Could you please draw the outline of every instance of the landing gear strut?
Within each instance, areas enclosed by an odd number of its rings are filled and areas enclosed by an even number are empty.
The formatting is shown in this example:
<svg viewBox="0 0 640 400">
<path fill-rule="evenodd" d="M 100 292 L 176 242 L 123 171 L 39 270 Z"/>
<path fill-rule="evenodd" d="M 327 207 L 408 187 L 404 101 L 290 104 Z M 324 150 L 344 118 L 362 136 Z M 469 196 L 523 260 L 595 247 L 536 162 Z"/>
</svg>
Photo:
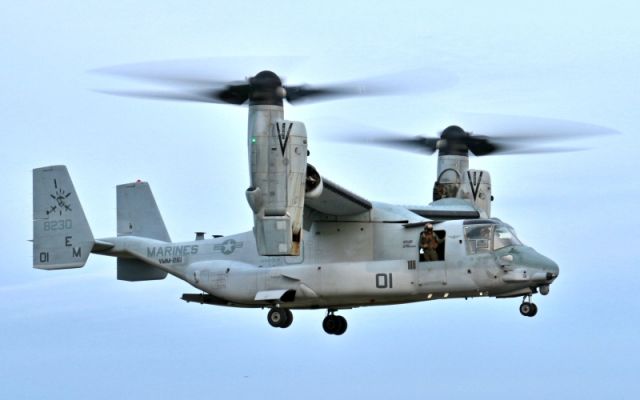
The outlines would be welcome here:
<svg viewBox="0 0 640 400">
<path fill-rule="evenodd" d="M 519 308 L 520 313 L 524 316 L 531 317 L 535 316 L 536 315 L 538 310 L 536 304 L 531 302 L 531 296 L 529 295 L 530 296 L 525 296 L 522 303 Z M 528 298 L 528 301 L 524 301 Z"/>
<path fill-rule="evenodd" d="M 271 308 L 268 314 L 268 321 L 271 326 L 281 328 L 286 328 L 290 326 L 293 321 L 293 314 L 289 309 L 285 308 L 273 307 L 275 308 Z"/>
<path fill-rule="evenodd" d="M 347 329 L 347 322 L 345 318 L 341 316 L 334 315 L 335 310 L 328 310 L 328 315 L 324 319 L 322 324 L 325 332 L 329 334 L 337 335 L 341 335 L 345 333 Z"/>
</svg>

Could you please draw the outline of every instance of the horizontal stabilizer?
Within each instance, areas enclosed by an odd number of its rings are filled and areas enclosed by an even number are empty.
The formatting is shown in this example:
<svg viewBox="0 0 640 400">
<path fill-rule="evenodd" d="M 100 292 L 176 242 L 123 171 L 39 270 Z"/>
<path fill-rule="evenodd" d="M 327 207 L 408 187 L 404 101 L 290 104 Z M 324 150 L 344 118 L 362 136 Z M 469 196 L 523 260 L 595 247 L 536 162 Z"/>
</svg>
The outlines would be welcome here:
<svg viewBox="0 0 640 400">
<path fill-rule="evenodd" d="M 133 282 L 155 280 L 162 280 L 167 276 L 167 272 L 146 263 L 140 260 L 134 259 L 118 258 L 117 263 L 117 279 L 120 280 Z"/>
</svg>

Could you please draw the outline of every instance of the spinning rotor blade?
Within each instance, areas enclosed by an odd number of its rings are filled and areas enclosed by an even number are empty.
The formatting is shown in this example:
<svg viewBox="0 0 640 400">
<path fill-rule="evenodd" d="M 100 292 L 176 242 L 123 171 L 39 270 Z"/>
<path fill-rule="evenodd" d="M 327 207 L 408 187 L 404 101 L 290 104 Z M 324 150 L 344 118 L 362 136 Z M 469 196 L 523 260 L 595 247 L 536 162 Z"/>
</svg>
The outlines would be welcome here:
<svg viewBox="0 0 640 400">
<path fill-rule="evenodd" d="M 332 140 L 348 143 L 372 145 L 389 148 L 394 148 L 400 150 L 425 154 L 431 154 L 437 150 L 438 138 L 432 138 L 421 136 L 409 137 L 405 136 L 403 137 L 396 134 L 385 131 L 377 131 L 371 135 L 360 134 L 356 135 L 350 135 L 345 138 L 335 138 Z"/>
<path fill-rule="evenodd" d="M 457 82 L 457 78 L 452 74 L 436 69 L 423 68 L 410 71 L 404 71 L 399 73 L 382 75 L 361 80 L 347 81 L 334 84 L 318 85 L 314 86 L 308 85 L 286 86 L 287 96 L 287 101 L 291 103 L 321 101 L 347 97 L 366 96 L 380 96 L 404 94 L 433 92 L 454 86 Z"/>
<path fill-rule="evenodd" d="M 481 156 L 497 154 L 525 154 L 567 152 L 583 150 L 585 148 L 569 147 L 539 147 L 544 144 L 571 139 L 615 134 L 620 133 L 613 129 L 574 121 L 528 117 L 520 117 L 472 114 L 468 114 L 474 118 L 482 130 L 475 131 L 483 134 L 476 134 L 464 130 L 458 126 L 452 125 L 442 131 L 439 138 L 421 136 L 411 137 L 401 134 L 373 129 L 365 130 L 366 134 L 349 135 L 345 141 L 352 143 L 368 144 L 408 151 L 431 154 L 439 149 L 439 155 L 467 155 L 469 151 L 476 156 Z"/>
<path fill-rule="evenodd" d="M 298 64 L 302 61 L 304 57 L 290 56 L 257 57 L 241 56 L 231 56 L 196 59 L 181 59 L 154 61 L 111 66 L 95 69 L 89 72 L 100 74 L 116 76 L 130 79 L 136 81 L 140 81 L 179 87 L 206 88 L 214 87 L 221 88 L 229 84 L 246 84 L 245 73 L 255 73 L 261 70 L 272 68 L 278 70 L 291 70 L 293 65 Z M 246 71 L 238 75 L 237 71 Z"/>
<path fill-rule="evenodd" d="M 221 88 L 205 90 L 184 88 L 182 89 L 175 89 L 170 91 L 164 90 L 95 90 L 96 92 L 126 97 L 143 98 L 147 99 L 166 100 L 195 102 L 242 105 L 249 99 L 249 93 L 250 89 L 249 85 L 243 84 L 241 85 L 228 85 Z"/>
<path fill-rule="evenodd" d="M 481 134 L 466 132 L 465 144 L 474 155 L 479 156 L 494 154 L 519 154 L 550 153 L 583 150 L 582 148 L 568 147 L 538 147 L 542 144 L 574 139 L 582 139 L 590 137 L 618 134 L 616 130 L 610 128 L 574 121 L 546 118 L 498 115 L 467 114 L 463 118 L 468 125 L 474 127 L 473 131 Z"/>
<path fill-rule="evenodd" d="M 494 114 L 462 113 L 458 116 L 464 126 L 474 127 L 473 132 L 491 137 L 496 140 L 504 140 L 513 142 L 524 141 L 536 141 L 541 139 L 560 140 L 617 134 L 620 134 L 617 130 L 610 128 L 576 121 L 548 118 Z"/>
<path fill-rule="evenodd" d="M 214 97 L 207 97 L 206 95 L 202 95 L 186 93 L 163 91 L 142 91 L 144 90 L 134 91 L 102 90 L 94 90 L 95 92 L 124 97 L 128 97 L 148 99 L 173 100 L 176 101 L 197 102 L 218 103 L 225 103 L 221 100 L 218 100 Z"/>
<path fill-rule="evenodd" d="M 180 60 L 165 62 L 135 64 L 103 68 L 92 72 L 122 76 L 138 80 L 160 83 L 175 88 L 170 91 L 106 91 L 111 94 L 144 98 L 221 103 L 240 105 L 248 101 L 252 104 L 268 104 L 281 105 L 284 98 L 291 104 L 307 102 L 328 100 L 347 97 L 398 94 L 413 91 L 436 91 L 452 85 L 457 81 L 453 75 L 437 70 L 419 70 L 403 73 L 387 75 L 363 80 L 342 82 L 337 84 L 315 85 L 284 85 L 280 77 L 271 71 L 265 70 L 245 80 L 225 83 L 225 80 L 212 79 L 216 74 L 206 74 L 206 68 L 213 65 L 211 60 Z"/>
<path fill-rule="evenodd" d="M 470 135 L 465 142 L 470 152 L 477 156 L 482 156 L 496 154 L 512 155 L 517 154 L 538 154 L 547 153 L 570 152 L 585 150 L 587 148 L 567 147 L 535 147 L 541 142 L 538 140 L 531 140 L 523 141 L 521 138 L 507 139 L 492 138 L 487 136 L 482 136 Z M 554 139 L 546 138 L 547 142 L 555 140 L 563 140 L 566 138 L 556 138 Z"/>
<path fill-rule="evenodd" d="M 301 85 L 299 86 L 286 86 L 286 98 L 289 103 L 293 104 L 297 102 L 304 102 L 313 101 L 314 97 L 318 101 L 324 99 L 328 100 L 332 98 L 354 96 L 364 93 L 345 87 L 319 87 L 315 88 L 308 85 Z"/>
<path fill-rule="evenodd" d="M 213 103 L 222 103 L 240 105 L 248 101 L 253 92 L 264 92 L 265 77 L 260 75 L 240 81 L 231 79 L 231 74 L 224 71 L 233 71 L 240 66 L 257 65 L 258 60 L 264 63 L 271 64 L 276 60 L 281 61 L 276 63 L 280 65 L 285 58 L 230 57 L 226 58 L 177 60 L 122 65 L 103 68 L 92 71 L 97 73 L 118 76 L 144 82 L 149 82 L 163 85 L 171 90 L 115 91 L 107 91 L 111 94 L 133 97 Z M 265 91 L 283 86 L 276 74 L 266 75 L 266 84 L 272 86 Z M 288 57 L 289 61 L 294 58 Z"/>
</svg>

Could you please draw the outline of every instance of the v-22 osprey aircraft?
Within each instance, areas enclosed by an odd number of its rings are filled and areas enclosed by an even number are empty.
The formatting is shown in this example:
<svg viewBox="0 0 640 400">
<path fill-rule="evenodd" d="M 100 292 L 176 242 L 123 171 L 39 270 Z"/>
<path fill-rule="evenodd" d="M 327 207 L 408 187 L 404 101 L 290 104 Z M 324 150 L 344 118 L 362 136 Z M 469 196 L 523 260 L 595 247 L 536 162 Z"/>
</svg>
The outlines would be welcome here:
<svg viewBox="0 0 640 400">
<path fill-rule="evenodd" d="M 65 166 L 49 166 L 33 170 L 33 268 L 52 270 L 84 267 L 90 253 L 117 257 L 117 279 L 134 282 L 164 279 L 169 273 L 199 290 L 181 295 L 184 301 L 221 306 L 268 309 L 267 320 L 272 327 L 287 328 L 293 323 L 292 310 L 327 309 L 322 325 L 327 334 L 341 335 L 347 330 L 347 319 L 335 313 L 345 309 L 443 299 L 486 297 L 507 298 L 522 297 L 519 313 L 532 318 L 538 311 L 530 296 L 536 293 L 546 295 L 560 271 L 556 263 L 521 242 L 510 225 L 491 216 L 491 184 L 489 172 L 469 169 L 469 153 L 485 155 L 502 151 L 504 145 L 485 136 L 473 135 L 454 125 L 444 129 L 437 138 L 389 139 L 380 144 L 394 146 L 417 145 L 439 154 L 432 203 L 422 206 L 405 206 L 372 202 L 323 177 L 307 160 L 309 154 L 305 124 L 284 119 L 283 99 L 293 103 L 306 98 L 351 94 L 342 88 L 299 86 L 285 86 L 275 72 L 263 71 L 243 83 L 232 83 L 215 90 L 180 96 L 162 95 L 170 99 L 248 105 L 248 150 L 251 184 L 245 193 L 255 221 L 252 231 L 207 240 L 201 232 L 190 242 L 172 242 L 148 184 L 140 181 L 117 186 L 117 236 L 95 239 L 87 221 L 74 185 Z"/>
</svg>

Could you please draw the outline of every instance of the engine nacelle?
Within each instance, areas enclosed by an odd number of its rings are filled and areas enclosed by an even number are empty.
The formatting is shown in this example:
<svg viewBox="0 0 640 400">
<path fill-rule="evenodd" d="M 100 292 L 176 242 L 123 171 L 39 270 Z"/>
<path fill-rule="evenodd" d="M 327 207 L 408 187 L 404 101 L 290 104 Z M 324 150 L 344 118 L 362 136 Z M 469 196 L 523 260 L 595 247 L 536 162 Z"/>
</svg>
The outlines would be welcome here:
<svg viewBox="0 0 640 400">
<path fill-rule="evenodd" d="M 475 206 L 480 210 L 485 212 L 487 218 L 491 216 L 491 203 L 493 199 L 491 192 L 491 180 L 489 171 L 469 169 L 463 176 L 463 183 L 460 188 L 459 197 L 468 199 L 474 202 Z"/>
<path fill-rule="evenodd" d="M 251 187 L 245 192 L 248 202 L 254 214 L 254 231 L 258 252 L 262 255 L 299 255 L 300 249 L 307 169 L 307 139 L 305 125 L 300 122 L 277 120 L 267 129 L 254 131 L 254 135 L 250 139 L 250 163 Z"/>
<path fill-rule="evenodd" d="M 438 178 L 433 187 L 433 200 L 436 201 L 446 198 L 458 198 L 467 200 L 473 203 L 475 207 L 479 210 L 482 218 L 489 218 L 491 215 L 491 202 L 493 199 L 491 193 L 491 179 L 488 171 L 469 169 L 469 160 L 467 155 L 438 155 Z"/>
<path fill-rule="evenodd" d="M 307 164 L 306 176 L 305 187 L 305 199 L 311 199 L 318 198 L 322 193 L 324 187 L 322 178 L 314 166 Z"/>
</svg>

